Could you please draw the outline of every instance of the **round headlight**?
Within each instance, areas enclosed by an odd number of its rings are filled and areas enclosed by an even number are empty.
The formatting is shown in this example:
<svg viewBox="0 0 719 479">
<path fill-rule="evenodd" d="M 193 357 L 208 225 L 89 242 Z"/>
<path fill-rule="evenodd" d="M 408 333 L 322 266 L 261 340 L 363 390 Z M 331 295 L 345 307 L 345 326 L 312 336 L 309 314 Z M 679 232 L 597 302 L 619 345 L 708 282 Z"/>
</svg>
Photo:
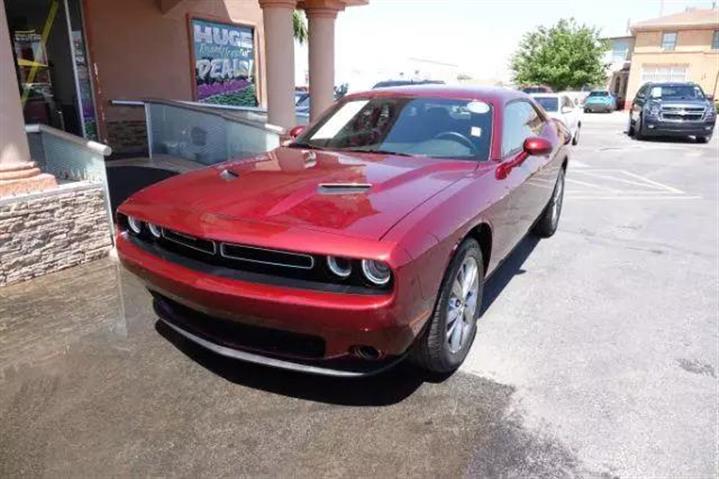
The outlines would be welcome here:
<svg viewBox="0 0 719 479">
<path fill-rule="evenodd" d="M 379 261 L 371 260 L 362 260 L 362 270 L 366 278 L 373 283 L 377 285 L 384 285 L 388 283 L 391 277 L 391 270 L 387 264 Z"/>
<path fill-rule="evenodd" d="M 141 233 L 142 227 L 142 222 L 139 220 L 131 216 L 127 216 L 127 222 L 129 227 L 132 232 L 139 235 Z"/>
<path fill-rule="evenodd" d="M 158 226 L 152 223 L 147 223 L 149 229 L 152 236 L 159 239 L 161 236 L 161 228 Z"/>
<path fill-rule="evenodd" d="M 351 273 L 352 269 L 352 265 L 350 260 L 342 257 L 328 256 L 327 259 L 327 264 L 331 272 L 336 275 L 342 278 L 347 278 Z"/>
</svg>

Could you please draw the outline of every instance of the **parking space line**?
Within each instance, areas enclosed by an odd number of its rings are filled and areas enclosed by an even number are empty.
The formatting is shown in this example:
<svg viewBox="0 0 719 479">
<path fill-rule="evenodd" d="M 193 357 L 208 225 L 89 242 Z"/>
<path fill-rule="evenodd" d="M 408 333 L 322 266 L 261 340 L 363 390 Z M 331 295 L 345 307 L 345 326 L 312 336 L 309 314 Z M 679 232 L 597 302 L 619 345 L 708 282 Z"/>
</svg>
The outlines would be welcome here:
<svg viewBox="0 0 719 479">
<path fill-rule="evenodd" d="M 639 175 L 630 172 L 625 170 L 620 170 L 624 174 L 641 180 L 657 186 L 658 187 L 663 188 L 669 191 L 679 194 L 685 194 L 684 192 L 678 189 L 661 183 Z"/>
<path fill-rule="evenodd" d="M 683 196 L 671 195 L 649 196 L 626 196 L 622 195 L 610 196 L 602 196 L 598 195 L 594 196 L 590 195 L 573 194 L 568 191 L 567 196 L 568 199 L 577 200 L 690 200 L 703 199 L 699 196 Z"/>
<path fill-rule="evenodd" d="M 589 187 L 599 189 L 604 191 L 613 192 L 619 192 L 618 190 L 607 187 L 594 184 L 578 180 L 567 178 L 566 181 L 567 183 L 571 183 Z"/>
<path fill-rule="evenodd" d="M 585 171 L 580 172 L 588 176 L 599 178 L 606 179 L 617 182 L 629 184 L 635 186 L 639 186 L 647 188 L 656 189 L 663 191 L 668 191 L 683 194 L 683 192 L 679 191 L 675 191 L 672 189 L 650 183 L 642 183 L 621 178 L 614 176 L 609 176 L 591 172 Z M 616 170 L 620 173 L 624 173 L 624 170 Z"/>
</svg>

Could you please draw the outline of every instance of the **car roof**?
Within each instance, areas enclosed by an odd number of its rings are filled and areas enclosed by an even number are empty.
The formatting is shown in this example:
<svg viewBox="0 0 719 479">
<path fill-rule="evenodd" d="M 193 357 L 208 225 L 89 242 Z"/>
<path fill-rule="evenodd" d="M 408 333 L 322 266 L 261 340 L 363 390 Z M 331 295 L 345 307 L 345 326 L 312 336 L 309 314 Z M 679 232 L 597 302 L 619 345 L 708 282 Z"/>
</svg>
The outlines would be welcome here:
<svg viewBox="0 0 719 479">
<path fill-rule="evenodd" d="M 496 104 L 502 104 L 515 99 L 524 99 L 529 98 L 529 95 L 517 90 L 501 87 L 477 86 L 455 86 L 435 84 L 404 86 L 385 88 L 354 93 L 344 97 L 349 99 L 358 98 L 368 98 L 399 96 L 405 97 L 462 99 L 479 100 Z"/>
<path fill-rule="evenodd" d="M 529 94 L 532 98 L 540 97 L 545 98 L 558 98 L 562 96 L 568 96 L 567 94 L 562 92 L 554 93 L 547 93 L 538 92 Z"/>
</svg>

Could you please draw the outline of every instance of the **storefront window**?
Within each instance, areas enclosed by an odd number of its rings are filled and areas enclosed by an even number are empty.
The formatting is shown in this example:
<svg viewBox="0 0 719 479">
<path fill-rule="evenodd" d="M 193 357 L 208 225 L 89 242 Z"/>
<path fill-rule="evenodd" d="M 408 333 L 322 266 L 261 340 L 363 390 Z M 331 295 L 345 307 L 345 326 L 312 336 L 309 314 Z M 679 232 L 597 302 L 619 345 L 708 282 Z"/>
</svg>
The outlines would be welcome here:
<svg viewBox="0 0 719 479">
<path fill-rule="evenodd" d="M 27 124 L 40 123 L 93 139 L 97 138 L 92 91 L 86 62 L 79 0 L 4 0 L 12 42 L 24 116 Z"/>
</svg>

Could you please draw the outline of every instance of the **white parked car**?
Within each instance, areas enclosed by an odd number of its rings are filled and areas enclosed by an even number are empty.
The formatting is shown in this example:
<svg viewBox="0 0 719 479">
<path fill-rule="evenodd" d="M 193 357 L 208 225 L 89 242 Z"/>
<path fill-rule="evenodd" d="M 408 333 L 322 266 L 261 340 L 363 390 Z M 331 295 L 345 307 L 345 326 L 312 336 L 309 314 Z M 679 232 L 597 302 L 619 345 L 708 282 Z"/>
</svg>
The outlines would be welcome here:
<svg viewBox="0 0 719 479">
<path fill-rule="evenodd" d="M 567 94 L 561 93 L 537 93 L 531 95 L 536 102 L 545 110 L 550 117 L 561 120 L 568 128 L 572 136 L 572 144 L 575 145 L 578 143 L 582 121 L 582 110 Z"/>
</svg>

